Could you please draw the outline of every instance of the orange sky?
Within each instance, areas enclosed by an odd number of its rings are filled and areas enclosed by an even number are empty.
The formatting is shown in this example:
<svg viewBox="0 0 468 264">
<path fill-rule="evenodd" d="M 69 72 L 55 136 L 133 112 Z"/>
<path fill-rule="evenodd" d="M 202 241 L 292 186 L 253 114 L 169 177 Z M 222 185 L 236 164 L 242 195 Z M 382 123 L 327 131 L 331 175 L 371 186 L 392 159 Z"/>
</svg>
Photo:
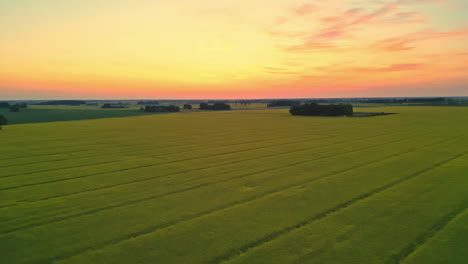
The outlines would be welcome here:
<svg viewBox="0 0 468 264">
<path fill-rule="evenodd" d="M 247 98 L 312 97 L 431 96 L 468 96 L 468 0 L 336 0 L 332 1 L 258 0 L 245 1 L 223 0 L 90 0 L 70 1 L 48 0 L 0 1 L 0 99 L 109 98 Z"/>
</svg>

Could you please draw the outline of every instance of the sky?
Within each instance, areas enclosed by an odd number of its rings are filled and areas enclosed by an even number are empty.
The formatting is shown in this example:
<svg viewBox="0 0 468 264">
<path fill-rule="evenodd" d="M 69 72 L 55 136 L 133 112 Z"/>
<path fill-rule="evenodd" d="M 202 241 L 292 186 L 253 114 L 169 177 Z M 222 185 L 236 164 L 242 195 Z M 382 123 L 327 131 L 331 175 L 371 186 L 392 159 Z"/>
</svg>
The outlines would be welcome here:
<svg viewBox="0 0 468 264">
<path fill-rule="evenodd" d="M 25 99 L 123 99 L 280 98 L 444 96 L 468 96 L 468 0 L 237 0 L 21 0 L 0 0 L 0 100 Z"/>
</svg>

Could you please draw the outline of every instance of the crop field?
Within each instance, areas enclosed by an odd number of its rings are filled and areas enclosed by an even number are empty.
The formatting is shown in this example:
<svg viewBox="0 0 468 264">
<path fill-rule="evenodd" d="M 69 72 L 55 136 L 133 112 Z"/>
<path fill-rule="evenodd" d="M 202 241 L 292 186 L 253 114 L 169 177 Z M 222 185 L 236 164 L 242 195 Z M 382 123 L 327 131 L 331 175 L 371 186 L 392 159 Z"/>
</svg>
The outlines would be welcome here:
<svg viewBox="0 0 468 264">
<path fill-rule="evenodd" d="M 25 263 L 57 264 L 108 263 L 208 264 L 365 263 L 468 263 L 468 121 L 468 108 L 458 107 L 367 107 L 362 111 L 399 113 L 392 115 L 358 118 L 291 116 L 286 109 L 182 113 L 28 124 L 8 125 L 0 132 L 2 145 L 0 161 L 0 263 L 10 264 Z"/>
<path fill-rule="evenodd" d="M 147 113 L 138 111 L 139 107 L 126 108 L 120 109 L 102 109 L 96 106 L 54 106 L 30 105 L 29 107 L 18 112 L 11 112 L 7 109 L 0 108 L 0 114 L 4 116 L 9 120 L 9 124 L 22 124 L 31 123 L 52 122 L 59 121 L 80 120 L 93 119 L 119 117 L 136 116 L 155 114 L 153 113 Z"/>
</svg>

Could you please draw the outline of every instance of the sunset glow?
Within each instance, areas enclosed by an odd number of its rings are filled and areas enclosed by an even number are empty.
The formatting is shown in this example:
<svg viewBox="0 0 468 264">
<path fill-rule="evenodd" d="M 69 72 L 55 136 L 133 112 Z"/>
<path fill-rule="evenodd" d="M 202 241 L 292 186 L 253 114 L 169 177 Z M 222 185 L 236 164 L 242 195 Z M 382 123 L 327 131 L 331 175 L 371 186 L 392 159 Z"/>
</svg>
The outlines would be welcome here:
<svg viewBox="0 0 468 264">
<path fill-rule="evenodd" d="M 119 1 L 103 0 L 66 1 L 62 0 L 20 0 L 16 1 L 0 1 L 0 99 L 63 98 L 266 98 L 292 97 L 429 96 L 468 96 L 468 0 L 335 0 L 331 1 L 261 0 L 244 1 L 224 0 L 123 0 Z"/>
</svg>

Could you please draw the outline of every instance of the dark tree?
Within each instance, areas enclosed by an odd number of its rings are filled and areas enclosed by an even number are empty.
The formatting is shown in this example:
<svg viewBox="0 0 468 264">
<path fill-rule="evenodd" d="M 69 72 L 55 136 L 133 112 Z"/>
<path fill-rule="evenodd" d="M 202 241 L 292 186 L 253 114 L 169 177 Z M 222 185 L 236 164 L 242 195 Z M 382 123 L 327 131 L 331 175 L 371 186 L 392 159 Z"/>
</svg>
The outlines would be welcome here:
<svg viewBox="0 0 468 264">
<path fill-rule="evenodd" d="M 8 119 L 7 119 L 2 115 L 0 115 L 0 126 L 3 125 L 7 125 L 8 123 Z"/>
<path fill-rule="evenodd" d="M 230 110 L 231 108 L 229 104 L 223 103 L 216 103 L 212 105 L 209 108 L 209 110 Z"/>
<path fill-rule="evenodd" d="M 138 100 L 137 105 L 158 105 L 159 103 L 159 101 L 155 101 L 149 100 L 151 101 L 139 101 Z"/>
<path fill-rule="evenodd" d="M 350 104 L 340 104 L 320 105 L 316 103 L 304 104 L 291 107 L 289 112 L 293 115 L 319 116 L 353 116 L 353 106 Z"/>
<path fill-rule="evenodd" d="M 21 103 L 17 103 L 16 105 L 20 108 L 27 108 L 28 107 L 27 103 L 23 103 L 25 102 Z"/>
<path fill-rule="evenodd" d="M 127 106 L 119 104 L 118 105 L 114 105 L 107 103 L 105 104 L 101 107 L 102 109 L 113 108 L 128 108 Z"/>
<path fill-rule="evenodd" d="M 184 104 L 183 108 L 189 110 L 193 109 L 192 108 L 192 105 L 188 104 Z"/>
<path fill-rule="evenodd" d="M 146 112 L 179 112 L 180 110 L 179 106 L 171 105 L 169 106 L 146 106 L 144 110 Z"/>
<path fill-rule="evenodd" d="M 201 103 L 200 105 L 200 109 L 209 110 L 230 110 L 231 108 L 229 104 L 223 103 L 215 103 L 211 105 L 206 103 Z"/>
<path fill-rule="evenodd" d="M 39 103 L 36 105 L 71 105 L 75 106 L 77 105 L 86 104 L 86 101 L 76 100 L 63 100 L 59 101 L 48 101 Z"/>
<path fill-rule="evenodd" d="M 209 109 L 209 105 L 206 103 L 200 103 L 199 108 L 199 109 L 208 110 Z"/>
<path fill-rule="evenodd" d="M 14 105 L 10 106 L 10 112 L 20 112 L 20 107 L 17 105 Z"/>
<path fill-rule="evenodd" d="M 0 102 L 0 108 L 6 108 L 6 109 L 10 108 L 10 104 L 7 102 Z"/>
</svg>

